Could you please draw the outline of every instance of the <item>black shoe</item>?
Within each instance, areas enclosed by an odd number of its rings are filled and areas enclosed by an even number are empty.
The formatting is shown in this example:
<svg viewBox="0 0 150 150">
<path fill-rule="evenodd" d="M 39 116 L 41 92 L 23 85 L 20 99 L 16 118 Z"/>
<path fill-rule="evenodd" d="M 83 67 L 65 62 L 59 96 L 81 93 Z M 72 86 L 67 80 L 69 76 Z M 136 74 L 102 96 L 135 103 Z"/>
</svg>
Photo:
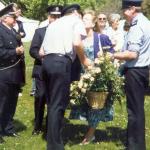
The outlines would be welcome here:
<svg viewBox="0 0 150 150">
<path fill-rule="evenodd" d="M 42 131 L 40 130 L 35 130 L 35 128 L 32 132 L 32 135 L 38 135 L 42 133 Z"/>
<path fill-rule="evenodd" d="M 35 96 L 35 90 L 33 90 L 30 92 L 30 96 Z"/>
<path fill-rule="evenodd" d="M 5 142 L 3 138 L 0 136 L 0 144 L 4 143 Z"/>
<path fill-rule="evenodd" d="M 14 137 L 18 137 L 20 136 L 16 133 L 14 132 L 12 133 L 6 133 L 5 136 Z"/>
</svg>

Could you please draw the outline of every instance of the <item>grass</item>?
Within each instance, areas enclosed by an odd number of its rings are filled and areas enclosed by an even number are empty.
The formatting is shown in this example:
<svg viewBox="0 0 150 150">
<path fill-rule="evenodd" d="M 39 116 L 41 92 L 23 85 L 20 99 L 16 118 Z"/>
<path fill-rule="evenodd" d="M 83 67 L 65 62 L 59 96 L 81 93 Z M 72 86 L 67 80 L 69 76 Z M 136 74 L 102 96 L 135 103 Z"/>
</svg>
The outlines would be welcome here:
<svg viewBox="0 0 150 150">
<path fill-rule="evenodd" d="M 68 118 L 69 112 L 69 108 L 66 112 L 65 116 L 66 124 L 63 131 L 63 137 L 65 145 L 65 149 L 68 150 L 122 150 L 124 149 L 124 145 L 126 141 L 126 125 L 127 123 L 126 104 L 124 99 L 122 103 L 122 107 L 121 109 L 120 105 L 116 102 L 114 106 L 115 112 L 114 120 L 113 121 L 104 123 L 104 122 L 99 123 L 99 125 L 96 132 L 96 141 L 93 143 L 88 145 L 82 146 L 79 145 L 79 144 L 83 138 L 84 135 L 87 130 L 88 129 L 87 124 L 85 121 L 73 120 L 69 120 Z M 30 43 L 25 43 L 26 51 L 25 53 L 26 57 L 26 66 L 27 66 L 26 70 L 27 84 L 24 86 L 23 91 L 23 96 L 19 98 L 16 113 L 14 119 L 16 130 L 20 135 L 20 137 L 19 138 L 15 138 L 7 137 L 4 138 L 6 142 L 5 144 L 0 145 L 0 150 L 45 150 L 46 148 L 46 143 L 44 135 L 33 136 L 31 135 L 33 128 L 34 108 L 33 110 L 34 104 L 33 106 L 34 102 L 33 97 L 29 96 L 29 95 L 31 88 L 31 75 L 33 63 L 33 59 L 28 54 Z M 150 112 L 150 98 L 148 95 L 146 98 L 145 104 L 146 126 L 146 140 L 147 150 L 150 150 L 150 122 L 149 118 Z"/>
</svg>

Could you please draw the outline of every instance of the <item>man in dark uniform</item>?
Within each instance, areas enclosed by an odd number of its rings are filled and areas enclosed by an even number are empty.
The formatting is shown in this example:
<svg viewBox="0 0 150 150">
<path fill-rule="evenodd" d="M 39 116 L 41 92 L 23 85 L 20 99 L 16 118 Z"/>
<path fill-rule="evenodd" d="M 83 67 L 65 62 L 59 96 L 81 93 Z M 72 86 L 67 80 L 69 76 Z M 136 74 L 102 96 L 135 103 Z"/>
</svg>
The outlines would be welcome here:
<svg viewBox="0 0 150 150">
<path fill-rule="evenodd" d="M 73 49 L 73 47 L 81 61 L 87 67 L 90 63 L 84 54 L 83 47 L 81 39 L 81 35 L 86 36 L 85 28 L 79 14 L 80 6 L 76 4 L 74 5 L 70 5 L 64 8 L 62 13 L 64 16 L 49 25 L 46 31 L 42 46 L 40 50 L 40 56 L 44 56 L 43 61 L 43 70 L 46 77 L 46 87 L 48 98 L 48 120 L 47 143 L 47 150 L 64 150 L 64 147 L 61 135 L 63 121 L 65 110 L 69 102 L 69 91 L 70 85 L 71 69 L 72 61 L 74 60 L 75 56 Z"/>
<path fill-rule="evenodd" d="M 30 50 L 30 55 L 35 59 L 33 71 L 32 77 L 35 78 L 36 91 L 35 95 L 34 106 L 35 119 L 34 120 L 34 129 L 32 133 L 33 134 L 38 134 L 40 133 L 42 129 L 42 125 L 44 113 L 44 110 L 46 102 L 45 84 L 43 80 L 42 73 L 42 61 L 40 55 L 39 57 L 39 52 L 41 45 L 43 41 L 47 26 L 46 27 L 40 28 L 38 28 L 35 32 L 31 45 Z M 62 5 L 52 5 L 47 8 L 47 10 L 49 23 L 53 22 L 54 21 L 61 16 Z"/>
<path fill-rule="evenodd" d="M 16 16 L 14 11 L 12 8 L 13 4 L 11 4 L 6 7 L 0 11 L 1 20 L 0 27 L 0 136 L 13 136 L 13 137 L 17 136 L 14 129 L 13 123 L 13 119 L 16 109 L 18 97 L 20 86 L 24 84 L 24 77 L 22 69 L 22 56 L 24 52 L 24 49 L 22 45 L 20 45 L 20 39 L 17 38 L 16 34 L 12 29 L 14 25 L 16 20 Z"/>
<path fill-rule="evenodd" d="M 127 150 L 146 150 L 145 137 L 145 125 L 144 104 L 144 99 L 145 91 L 148 86 L 149 72 L 148 66 L 150 65 L 150 22 L 142 13 L 141 8 L 142 0 L 123 0 L 122 6 L 123 8 L 123 13 L 125 17 L 130 23 L 130 28 L 124 44 L 123 52 L 120 52 L 114 53 L 113 58 L 121 60 L 125 60 L 125 86 L 127 102 L 128 121 L 127 132 Z"/>
</svg>

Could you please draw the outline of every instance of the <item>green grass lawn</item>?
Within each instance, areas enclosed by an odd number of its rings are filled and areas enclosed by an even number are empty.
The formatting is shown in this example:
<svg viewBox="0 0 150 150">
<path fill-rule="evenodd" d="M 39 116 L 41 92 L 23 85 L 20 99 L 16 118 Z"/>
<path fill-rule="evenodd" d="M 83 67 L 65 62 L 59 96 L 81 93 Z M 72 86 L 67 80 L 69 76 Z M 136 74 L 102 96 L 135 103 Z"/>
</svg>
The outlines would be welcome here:
<svg viewBox="0 0 150 150">
<path fill-rule="evenodd" d="M 127 123 L 126 104 L 124 99 L 122 102 L 122 107 L 116 102 L 114 105 L 115 113 L 114 120 L 110 122 L 105 122 L 107 123 L 101 122 L 99 125 L 96 132 L 96 141 L 93 143 L 88 145 L 82 146 L 79 145 L 79 144 L 83 138 L 84 135 L 88 128 L 87 126 L 87 122 L 83 121 L 75 120 L 69 120 L 68 118 L 69 112 L 69 108 L 66 112 L 65 118 L 66 122 L 66 124 L 63 131 L 63 137 L 65 145 L 65 149 L 68 150 L 122 150 L 124 149 L 124 145 L 126 141 L 126 125 Z M 19 99 L 15 116 L 14 120 L 15 122 L 16 130 L 20 136 L 19 138 L 15 138 L 7 137 L 5 139 L 6 143 L 1 145 L 0 146 L 0 150 L 45 150 L 46 146 L 45 135 L 32 136 L 33 125 L 34 111 L 33 107 L 34 102 L 33 97 L 29 96 L 29 95 L 31 88 L 31 75 L 33 64 L 33 60 L 28 54 L 30 43 L 25 43 L 26 51 L 26 66 L 27 66 L 26 70 L 27 84 L 24 86 L 23 91 L 23 96 L 18 98 Z M 150 97 L 147 96 L 146 99 L 145 104 L 146 126 L 146 140 L 147 150 L 150 150 L 150 118 L 149 120 L 150 112 Z"/>
</svg>

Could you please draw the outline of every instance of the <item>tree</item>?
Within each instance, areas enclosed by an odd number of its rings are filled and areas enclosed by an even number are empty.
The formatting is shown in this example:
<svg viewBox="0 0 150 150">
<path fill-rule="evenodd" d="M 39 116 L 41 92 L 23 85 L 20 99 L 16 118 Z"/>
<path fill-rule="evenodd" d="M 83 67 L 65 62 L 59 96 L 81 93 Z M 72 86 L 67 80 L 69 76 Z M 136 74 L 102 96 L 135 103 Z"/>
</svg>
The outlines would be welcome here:
<svg viewBox="0 0 150 150">
<path fill-rule="evenodd" d="M 144 1 L 142 7 L 143 5 L 143 11 L 146 16 L 150 19 L 150 1 L 148 0 L 146 0 Z"/>
<path fill-rule="evenodd" d="M 46 14 L 46 9 L 48 5 L 48 0 L 22 0 L 20 1 L 22 5 L 23 3 L 24 5 L 23 12 L 25 16 L 31 18 L 39 20 L 43 20 L 45 18 Z"/>
</svg>

